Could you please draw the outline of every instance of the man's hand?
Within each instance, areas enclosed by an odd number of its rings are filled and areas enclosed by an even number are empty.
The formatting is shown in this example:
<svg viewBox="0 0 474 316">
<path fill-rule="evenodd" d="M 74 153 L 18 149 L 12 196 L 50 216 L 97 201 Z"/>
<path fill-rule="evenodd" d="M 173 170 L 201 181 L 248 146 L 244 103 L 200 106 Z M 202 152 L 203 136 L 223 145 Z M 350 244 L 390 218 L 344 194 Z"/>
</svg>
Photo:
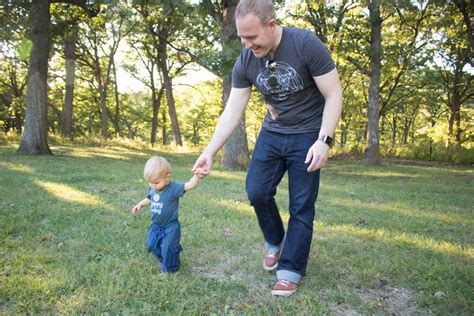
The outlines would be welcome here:
<svg viewBox="0 0 474 316">
<path fill-rule="evenodd" d="M 308 172 L 312 172 L 316 171 L 321 168 L 325 165 L 328 159 L 329 148 L 331 148 L 324 142 L 317 140 L 308 151 L 308 153 L 306 157 L 305 164 L 310 163 L 307 169 Z"/>
<path fill-rule="evenodd" d="M 209 175 L 210 172 L 212 167 L 212 155 L 210 155 L 203 153 L 196 161 L 193 167 L 192 171 L 196 174 L 197 171 L 199 177 L 203 177 Z"/>
</svg>

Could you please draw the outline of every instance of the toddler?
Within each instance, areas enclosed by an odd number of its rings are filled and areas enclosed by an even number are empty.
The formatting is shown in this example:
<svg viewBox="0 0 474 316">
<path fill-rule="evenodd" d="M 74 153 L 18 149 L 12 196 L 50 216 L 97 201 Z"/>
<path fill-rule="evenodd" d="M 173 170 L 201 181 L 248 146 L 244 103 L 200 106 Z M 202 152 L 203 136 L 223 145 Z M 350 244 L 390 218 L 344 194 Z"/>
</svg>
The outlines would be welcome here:
<svg viewBox="0 0 474 316">
<path fill-rule="evenodd" d="M 156 256 L 161 263 L 161 271 L 172 273 L 178 271 L 180 264 L 179 256 L 182 249 L 180 242 L 181 234 L 181 226 L 178 220 L 179 202 L 179 198 L 183 196 L 185 192 L 191 190 L 196 187 L 201 179 L 201 175 L 199 170 L 195 170 L 195 174 L 187 183 L 170 182 L 171 171 L 171 167 L 168 161 L 162 157 L 152 157 L 146 163 L 144 169 L 144 177 L 149 185 L 146 198 L 145 198 L 132 208 L 132 214 L 134 215 L 143 207 L 151 204 L 151 225 L 148 231 L 147 242 L 147 249 Z"/>
</svg>

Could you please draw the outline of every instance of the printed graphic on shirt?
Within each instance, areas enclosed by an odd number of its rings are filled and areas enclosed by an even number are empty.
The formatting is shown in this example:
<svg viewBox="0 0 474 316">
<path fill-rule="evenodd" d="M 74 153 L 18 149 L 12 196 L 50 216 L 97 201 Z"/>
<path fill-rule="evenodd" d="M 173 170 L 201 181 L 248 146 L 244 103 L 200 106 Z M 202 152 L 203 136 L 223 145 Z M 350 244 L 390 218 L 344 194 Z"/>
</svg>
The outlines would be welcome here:
<svg viewBox="0 0 474 316">
<path fill-rule="evenodd" d="M 152 198 L 151 212 L 154 213 L 161 214 L 162 209 L 163 207 L 163 203 L 159 203 L 157 202 L 161 199 L 160 198 L 159 194 L 154 194 Z"/>
<path fill-rule="evenodd" d="M 286 100 L 291 95 L 303 89 L 303 81 L 299 74 L 295 70 L 295 69 L 285 62 L 278 61 L 274 61 L 269 68 L 268 65 L 262 69 L 256 80 L 256 86 L 262 94 L 269 95 L 276 100 L 281 101 Z"/>
</svg>

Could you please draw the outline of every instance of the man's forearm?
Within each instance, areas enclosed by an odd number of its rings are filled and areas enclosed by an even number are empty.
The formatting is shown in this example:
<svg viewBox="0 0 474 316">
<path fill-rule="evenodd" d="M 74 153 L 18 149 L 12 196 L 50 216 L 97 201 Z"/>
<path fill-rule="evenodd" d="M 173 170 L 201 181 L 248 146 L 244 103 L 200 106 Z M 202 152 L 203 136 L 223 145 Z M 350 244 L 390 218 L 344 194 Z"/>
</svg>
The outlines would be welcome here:
<svg viewBox="0 0 474 316">
<path fill-rule="evenodd" d="M 323 114 L 322 124 L 320 131 L 320 135 L 325 135 L 333 137 L 339 120 L 342 112 L 342 96 L 339 94 L 335 94 L 326 99 L 325 108 Z"/>
</svg>

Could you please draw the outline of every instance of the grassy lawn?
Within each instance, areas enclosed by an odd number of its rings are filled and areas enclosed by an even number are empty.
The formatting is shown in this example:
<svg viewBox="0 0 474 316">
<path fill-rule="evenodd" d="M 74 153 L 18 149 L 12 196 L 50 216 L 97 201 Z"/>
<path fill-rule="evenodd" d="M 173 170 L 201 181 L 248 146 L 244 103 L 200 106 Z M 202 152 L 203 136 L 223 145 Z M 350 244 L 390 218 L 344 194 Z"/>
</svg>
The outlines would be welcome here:
<svg viewBox="0 0 474 316">
<path fill-rule="evenodd" d="M 182 243 L 184 247 L 181 270 L 175 275 L 161 274 L 156 260 L 145 251 L 146 230 L 149 224 L 148 208 L 132 218 L 129 210 L 146 194 L 146 184 L 142 177 L 144 162 L 157 151 L 71 146 L 51 146 L 55 156 L 34 157 L 14 154 L 17 145 L 1 145 L 0 150 L 0 232 L 1 240 L 0 263 L 0 314 L 97 314 L 107 312 L 111 314 L 155 314 L 159 312 L 175 314 L 378 314 L 413 315 L 433 313 L 437 315 L 472 315 L 474 311 L 474 213 L 473 169 L 445 167 L 427 167 L 385 164 L 379 167 L 368 167 L 360 162 L 331 161 L 323 171 L 310 261 L 303 285 L 295 295 L 287 298 L 273 298 L 270 291 L 276 276 L 261 269 L 263 241 L 256 220 L 245 194 L 245 173 L 224 171 L 218 164 L 210 177 L 206 178 L 198 188 L 186 194 L 181 201 Z M 187 181 L 191 176 L 191 167 L 198 153 L 157 152 L 171 161 L 174 181 Z M 276 195 L 284 217 L 288 218 L 286 178 Z"/>
</svg>

